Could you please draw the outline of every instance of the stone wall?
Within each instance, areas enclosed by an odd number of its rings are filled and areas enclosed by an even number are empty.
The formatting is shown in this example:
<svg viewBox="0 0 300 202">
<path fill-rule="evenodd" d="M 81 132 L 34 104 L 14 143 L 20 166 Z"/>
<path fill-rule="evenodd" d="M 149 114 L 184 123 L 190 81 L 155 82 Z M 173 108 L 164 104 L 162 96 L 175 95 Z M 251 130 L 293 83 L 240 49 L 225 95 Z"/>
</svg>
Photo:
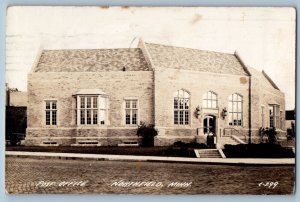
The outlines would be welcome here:
<svg viewBox="0 0 300 202">
<path fill-rule="evenodd" d="M 155 69 L 155 124 L 159 131 L 158 139 L 169 138 L 171 134 L 175 137 L 186 138 L 189 140 L 193 141 L 197 135 L 203 135 L 203 120 L 206 115 L 212 115 L 216 117 L 217 135 L 221 135 L 224 128 L 235 128 L 238 130 L 244 130 L 249 128 L 249 113 L 248 109 L 249 104 L 248 100 L 249 78 L 243 75 L 236 75 L 218 74 L 186 70 L 170 69 L 165 69 L 157 67 Z M 190 93 L 190 125 L 174 125 L 173 118 L 173 93 L 181 89 L 184 89 Z M 238 93 L 243 96 L 243 126 L 228 126 L 228 117 L 223 118 L 221 115 L 222 110 L 226 107 L 228 110 L 228 97 L 234 93 Z M 205 109 L 201 109 L 201 115 L 197 116 L 196 110 L 197 106 L 202 106 L 202 97 L 205 92 L 212 91 L 216 93 L 218 97 L 218 109 L 214 110 Z"/>
<path fill-rule="evenodd" d="M 28 124 L 26 141 L 28 146 L 39 144 L 43 141 L 54 139 L 62 145 L 68 145 L 76 143 L 80 139 L 91 139 L 98 140 L 103 145 L 116 145 L 126 140 L 140 141 L 136 134 L 137 126 L 126 126 L 124 122 L 124 98 L 138 98 L 139 104 L 139 116 L 138 121 L 143 121 L 149 124 L 154 124 L 159 132 L 154 144 L 158 146 L 170 145 L 177 141 L 192 142 L 203 135 L 203 120 L 206 115 L 213 115 L 216 119 L 216 133 L 219 138 L 224 134 L 224 130 L 232 128 L 238 131 L 242 137 L 249 137 L 249 111 L 251 115 L 251 132 L 252 142 L 257 144 L 260 140 L 259 129 L 263 124 L 268 127 L 269 123 L 268 105 L 274 103 L 280 104 L 280 111 L 285 111 L 284 94 L 275 88 L 258 72 L 251 75 L 251 113 L 249 109 L 249 88 L 250 76 L 212 73 L 189 70 L 155 67 L 155 71 L 119 71 L 97 72 L 38 72 L 30 74 L 28 78 Z M 88 127 L 76 125 L 76 92 L 81 89 L 100 89 L 108 95 L 108 123 L 104 126 Z M 190 116 L 189 125 L 174 125 L 173 93 L 183 88 L 190 93 Z M 243 96 L 243 126 L 229 126 L 228 116 L 222 118 L 222 110 L 228 107 L 228 98 L 232 93 L 237 93 Z M 47 99 L 56 99 L 58 109 L 57 126 L 46 126 L 43 101 Z M 218 95 L 218 108 L 214 110 L 201 108 L 203 94 L 211 90 Z M 279 130 L 279 134 L 284 136 L 285 131 L 284 127 Z M 198 117 L 196 109 L 199 105 L 201 109 Z M 265 111 L 262 117 L 262 105 Z"/>
<path fill-rule="evenodd" d="M 28 143 L 35 138 L 40 139 L 49 137 L 62 138 L 68 137 L 68 139 L 75 137 L 100 137 L 106 139 L 111 136 L 136 137 L 136 130 L 137 126 L 129 126 L 125 125 L 125 121 L 124 99 L 133 97 L 138 99 L 139 108 L 138 112 L 139 118 L 137 120 L 152 124 L 154 123 L 153 94 L 153 71 L 113 71 L 111 72 L 74 72 L 70 73 L 64 72 L 59 72 L 35 73 L 29 74 L 28 81 L 28 116 L 27 135 L 26 139 Z M 100 126 L 96 128 L 87 127 L 83 126 L 77 127 L 76 122 L 76 100 L 75 93 L 81 89 L 100 89 L 108 95 L 108 124 L 104 127 Z M 57 126 L 45 126 L 44 99 L 57 99 Z M 69 140 L 66 142 L 71 142 L 75 140 Z"/>
<path fill-rule="evenodd" d="M 286 133 L 285 124 L 285 97 L 284 93 L 274 87 L 261 72 L 252 69 L 251 72 L 252 75 L 251 80 L 251 116 L 252 116 L 251 120 L 252 126 L 251 124 L 252 129 L 257 130 L 254 132 L 253 130 L 252 133 L 253 139 L 260 139 L 259 128 L 262 127 L 270 127 L 269 105 L 275 104 L 279 105 L 279 109 L 282 116 L 280 117 L 282 121 L 281 126 L 276 127 L 277 132 L 280 137 L 285 137 Z"/>
</svg>

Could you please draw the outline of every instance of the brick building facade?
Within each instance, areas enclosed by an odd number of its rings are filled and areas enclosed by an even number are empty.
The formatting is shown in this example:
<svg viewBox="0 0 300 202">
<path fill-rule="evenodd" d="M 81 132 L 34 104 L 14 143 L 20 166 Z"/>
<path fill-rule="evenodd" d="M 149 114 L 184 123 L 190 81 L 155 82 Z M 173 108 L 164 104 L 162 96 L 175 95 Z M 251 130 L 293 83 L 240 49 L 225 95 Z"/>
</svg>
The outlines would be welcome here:
<svg viewBox="0 0 300 202">
<path fill-rule="evenodd" d="M 158 131 L 158 135 L 155 139 L 155 145 L 159 146 L 172 144 L 177 141 L 206 143 L 206 135 L 211 131 L 215 136 L 216 146 L 220 147 L 228 142 L 228 138 L 246 142 L 250 141 L 255 142 L 260 142 L 259 128 L 275 126 L 280 134 L 284 134 L 284 116 L 285 108 L 284 95 L 266 74 L 245 66 L 237 54 L 221 53 L 147 43 L 140 40 L 138 48 L 122 49 L 72 50 L 44 50 L 39 55 L 28 77 L 28 123 L 25 144 L 30 145 L 52 144 L 61 145 L 76 145 L 85 144 L 110 145 L 114 146 L 127 141 L 139 141 L 136 132 L 138 124 L 142 121 L 148 124 L 154 124 Z"/>
</svg>

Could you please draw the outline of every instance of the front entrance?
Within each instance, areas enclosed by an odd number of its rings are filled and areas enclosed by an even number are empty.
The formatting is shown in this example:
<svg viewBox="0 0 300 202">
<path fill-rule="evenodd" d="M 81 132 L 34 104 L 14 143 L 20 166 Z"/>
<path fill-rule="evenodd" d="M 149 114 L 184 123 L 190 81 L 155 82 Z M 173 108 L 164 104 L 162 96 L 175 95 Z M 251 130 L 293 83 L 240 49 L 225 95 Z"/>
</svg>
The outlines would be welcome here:
<svg viewBox="0 0 300 202">
<path fill-rule="evenodd" d="M 207 147 L 210 148 L 215 148 L 216 146 L 216 117 L 211 115 L 207 115 L 209 116 L 205 116 L 203 120 L 203 132 L 206 137 L 207 141 Z"/>
</svg>

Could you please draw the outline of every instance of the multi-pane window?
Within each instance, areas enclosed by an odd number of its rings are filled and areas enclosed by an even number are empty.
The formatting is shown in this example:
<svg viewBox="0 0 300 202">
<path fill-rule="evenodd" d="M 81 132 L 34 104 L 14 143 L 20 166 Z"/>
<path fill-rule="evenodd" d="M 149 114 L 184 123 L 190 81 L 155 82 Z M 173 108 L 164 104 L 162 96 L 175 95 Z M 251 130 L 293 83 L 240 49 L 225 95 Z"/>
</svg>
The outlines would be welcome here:
<svg viewBox="0 0 300 202">
<path fill-rule="evenodd" d="M 284 129 L 284 122 L 283 111 L 280 111 L 280 129 Z"/>
<path fill-rule="evenodd" d="M 264 127 L 265 126 L 264 122 L 264 118 L 265 114 L 264 106 L 261 106 L 261 119 L 262 123 L 261 126 Z"/>
<path fill-rule="evenodd" d="M 57 125 L 57 101 L 55 100 L 48 100 L 46 101 L 45 102 L 45 121 L 46 125 Z"/>
<path fill-rule="evenodd" d="M 270 127 L 280 127 L 279 122 L 280 120 L 280 116 L 279 105 L 269 105 L 269 117 Z"/>
<path fill-rule="evenodd" d="M 217 94 L 211 91 L 209 91 L 203 95 L 202 98 L 202 107 L 205 108 L 217 108 Z"/>
<path fill-rule="evenodd" d="M 188 92 L 184 90 L 178 90 L 173 94 L 174 100 L 174 124 L 181 125 L 188 125 L 189 123 L 189 116 L 190 112 L 189 108 L 190 96 Z"/>
<path fill-rule="evenodd" d="M 242 111 L 243 106 L 242 105 L 243 103 L 242 96 L 236 93 L 229 96 L 228 109 L 228 117 L 229 125 L 234 126 L 242 126 L 242 117 L 243 109 Z"/>
<path fill-rule="evenodd" d="M 105 124 L 106 106 L 106 102 L 105 98 L 97 95 L 98 96 L 80 96 L 78 97 L 79 101 L 79 106 L 78 110 L 79 114 L 79 121 L 80 125 L 103 125 Z"/>
<path fill-rule="evenodd" d="M 125 121 L 126 125 L 132 125 L 137 124 L 138 113 L 138 109 L 137 102 L 139 102 L 135 99 L 131 100 L 125 100 Z"/>
</svg>

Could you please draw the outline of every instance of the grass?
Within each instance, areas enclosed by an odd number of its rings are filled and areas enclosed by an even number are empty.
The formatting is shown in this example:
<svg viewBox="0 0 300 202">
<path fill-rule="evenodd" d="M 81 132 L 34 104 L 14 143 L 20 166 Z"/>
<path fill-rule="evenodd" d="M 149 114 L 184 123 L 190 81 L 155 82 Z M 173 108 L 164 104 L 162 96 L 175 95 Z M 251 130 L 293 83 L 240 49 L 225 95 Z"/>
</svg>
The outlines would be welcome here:
<svg viewBox="0 0 300 202">
<path fill-rule="evenodd" d="M 191 157 L 195 158 L 194 148 L 203 148 L 202 145 L 182 144 L 177 143 L 175 146 L 163 147 L 117 147 L 112 146 L 90 147 L 53 146 L 46 147 L 40 146 L 6 146 L 6 151 L 17 151 L 40 152 L 72 153 L 99 154 L 124 155 L 149 156 L 157 156 L 180 157 Z M 227 158 L 294 158 L 295 156 L 294 152 L 289 148 L 282 147 L 276 144 L 242 144 L 238 145 L 225 145 L 223 152 Z"/>
<path fill-rule="evenodd" d="M 59 146 L 52 146 L 47 147 L 39 146 L 6 146 L 6 151 L 15 151 L 38 152 L 45 152 L 68 153 L 74 153 L 97 154 L 103 154 L 122 155 L 126 155 L 149 156 L 163 156 L 184 157 L 196 157 L 194 152 L 192 148 L 169 147 L 115 147 L 111 146 L 91 147 L 81 147 Z"/>
</svg>

